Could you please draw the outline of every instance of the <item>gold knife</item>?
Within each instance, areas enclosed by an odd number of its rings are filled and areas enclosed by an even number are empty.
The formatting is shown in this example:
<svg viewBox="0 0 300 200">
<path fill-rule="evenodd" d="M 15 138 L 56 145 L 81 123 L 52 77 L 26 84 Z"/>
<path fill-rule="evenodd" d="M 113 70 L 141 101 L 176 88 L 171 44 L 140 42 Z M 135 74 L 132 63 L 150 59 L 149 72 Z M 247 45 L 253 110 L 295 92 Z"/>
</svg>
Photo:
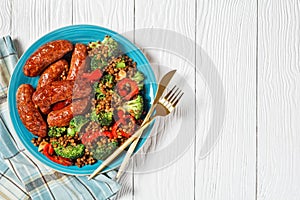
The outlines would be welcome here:
<svg viewBox="0 0 300 200">
<path fill-rule="evenodd" d="M 128 139 L 105 160 L 103 162 L 88 178 L 89 181 L 91 179 L 107 166 L 118 156 L 123 152 L 125 148 L 131 144 L 131 142 L 133 142 L 124 159 L 121 167 L 124 169 L 138 142 L 138 140 L 142 134 L 144 129 L 146 128 L 148 123 L 147 123 L 153 112 L 156 106 L 158 101 L 162 95 L 166 87 L 167 86 L 174 75 L 176 71 L 177 70 L 173 70 L 164 75 L 164 77 L 160 81 L 156 95 L 152 105 L 139 130 Z M 122 171 L 119 170 L 118 174 L 121 175 Z"/>
<path fill-rule="evenodd" d="M 166 87 L 167 86 L 174 75 L 176 71 L 177 70 L 173 70 L 173 71 L 168 72 L 161 80 L 158 86 L 158 90 L 157 91 L 156 96 L 150 109 L 141 126 L 144 126 L 151 116 L 156 106 Z M 142 135 L 142 131 L 140 135 L 132 144 L 131 144 L 123 160 L 116 176 L 116 179 L 120 178 L 120 177 L 124 171 L 124 170 L 129 162 L 130 158 L 134 151 L 136 146 L 137 146 L 139 140 Z"/>
</svg>

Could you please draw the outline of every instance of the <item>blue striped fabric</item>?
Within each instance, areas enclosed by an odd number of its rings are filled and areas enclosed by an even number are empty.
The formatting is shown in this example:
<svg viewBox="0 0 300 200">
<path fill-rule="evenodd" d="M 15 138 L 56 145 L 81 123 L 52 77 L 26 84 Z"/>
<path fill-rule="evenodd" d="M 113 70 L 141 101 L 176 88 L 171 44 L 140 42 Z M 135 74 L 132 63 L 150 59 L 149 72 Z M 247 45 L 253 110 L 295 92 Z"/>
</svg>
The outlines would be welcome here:
<svg viewBox="0 0 300 200">
<path fill-rule="evenodd" d="M 18 140 L 15 132 L 9 119 L 9 113 L 6 105 L 2 106 L 0 112 L 0 195 L 0 199 L 81 199 L 95 199 L 104 200 L 112 197 L 117 193 L 120 188 L 119 184 L 111 179 L 116 175 L 116 171 L 111 171 L 105 174 L 101 174 L 94 179 L 88 181 L 87 176 L 77 176 L 65 175 L 48 168 L 38 161 L 31 157 L 29 153 Z M 13 67 L 16 63 L 16 59 L 12 58 L 9 58 L 4 61 L 10 63 L 6 65 L 11 73 Z M 7 44 L 3 43 L 4 38 L 0 38 L 0 52 L 8 52 L 7 47 L 13 47 L 13 45 L 7 46 Z M 11 41 L 10 38 L 6 38 L 5 41 Z"/>
</svg>

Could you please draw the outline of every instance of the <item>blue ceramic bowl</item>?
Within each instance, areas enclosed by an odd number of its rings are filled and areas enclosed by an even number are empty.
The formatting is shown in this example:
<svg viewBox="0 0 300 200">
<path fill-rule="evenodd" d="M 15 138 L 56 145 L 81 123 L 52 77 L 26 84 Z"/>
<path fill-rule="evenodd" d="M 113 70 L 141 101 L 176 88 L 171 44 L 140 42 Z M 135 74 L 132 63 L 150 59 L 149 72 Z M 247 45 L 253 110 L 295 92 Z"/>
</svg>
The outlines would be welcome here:
<svg viewBox="0 0 300 200">
<path fill-rule="evenodd" d="M 24 53 L 17 64 L 12 76 L 9 88 L 8 100 L 12 123 L 20 140 L 28 151 L 36 158 L 44 164 L 60 172 L 68 174 L 79 175 L 85 175 L 90 174 L 102 163 L 99 161 L 93 165 L 88 165 L 81 168 L 74 166 L 68 166 L 68 167 L 57 164 L 48 159 L 41 153 L 38 150 L 30 141 L 35 136 L 27 130 L 21 121 L 17 110 L 16 101 L 16 91 L 21 84 L 28 83 L 36 87 L 39 77 L 35 77 L 31 78 L 24 75 L 22 69 L 26 61 L 34 51 L 47 42 L 60 39 L 65 39 L 70 41 L 73 43 L 82 43 L 86 44 L 91 41 L 95 41 L 102 40 L 105 35 L 109 35 L 119 43 L 123 51 L 137 63 L 137 68 L 146 75 L 145 84 L 145 97 L 149 108 L 154 99 L 157 88 L 155 76 L 147 59 L 139 49 L 127 39 L 117 33 L 102 27 L 87 25 L 75 25 L 62 28 L 49 33 L 38 40 Z M 121 156 L 108 166 L 104 171 L 108 171 L 117 167 L 120 165 L 125 155 Z M 137 146 L 137 150 L 141 148 L 150 133 L 150 128 L 149 128 Z"/>
</svg>

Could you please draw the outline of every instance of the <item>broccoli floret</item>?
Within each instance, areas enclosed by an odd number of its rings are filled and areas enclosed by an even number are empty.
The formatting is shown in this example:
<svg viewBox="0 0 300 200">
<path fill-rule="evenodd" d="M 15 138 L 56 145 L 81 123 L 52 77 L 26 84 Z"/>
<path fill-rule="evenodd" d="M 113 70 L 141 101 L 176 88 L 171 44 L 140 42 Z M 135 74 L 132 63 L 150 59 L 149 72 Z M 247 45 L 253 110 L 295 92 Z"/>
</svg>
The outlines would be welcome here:
<svg viewBox="0 0 300 200">
<path fill-rule="evenodd" d="M 98 82 L 94 83 L 93 88 L 93 89 L 95 93 L 96 99 L 99 100 L 106 98 L 105 97 L 105 95 L 101 90 L 99 86 L 99 84 Z"/>
<path fill-rule="evenodd" d="M 141 117 L 143 110 L 143 99 L 141 95 L 138 95 L 137 98 L 134 99 L 129 101 L 125 102 L 122 107 L 124 109 L 132 115 L 137 119 L 139 119 Z"/>
<path fill-rule="evenodd" d="M 114 77 L 112 75 L 108 74 L 104 76 L 103 77 L 101 80 L 102 84 L 108 86 L 112 87 L 114 83 Z"/>
<path fill-rule="evenodd" d="M 93 121 L 98 121 L 98 116 L 95 109 L 93 109 L 90 115 L 90 119 Z"/>
<path fill-rule="evenodd" d="M 108 57 L 116 56 L 118 54 L 119 50 L 119 46 L 117 42 L 109 36 L 105 36 L 104 40 L 103 38 L 102 44 L 103 44 L 108 47 Z"/>
<path fill-rule="evenodd" d="M 111 142 L 109 142 L 100 146 L 99 146 L 96 148 L 91 150 L 91 151 L 93 154 L 93 158 L 99 160 L 103 160 L 107 158 L 118 146 L 118 143 L 115 141 Z"/>
<path fill-rule="evenodd" d="M 68 130 L 67 131 L 67 135 L 69 136 L 73 136 L 76 134 L 74 133 L 80 132 L 81 128 L 89 121 L 85 116 L 79 115 L 77 116 L 76 116 L 70 121 Z"/>
<path fill-rule="evenodd" d="M 96 93 L 96 99 L 99 100 L 104 99 L 105 98 L 105 94 L 102 93 L 102 91 L 98 92 L 100 93 Z"/>
<path fill-rule="evenodd" d="M 108 65 L 108 63 L 113 56 L 116 57 L 120 54 L 119 46 L 117 42 L 109 36 L 105 36 L 105 37 L 102 42 L 93 42 L 89 43 L 89 48 L 92 49 L 98 49 L 99 52 L 101 52 L 101 54 L 97 54 L 91 57 L 91 61 L 90 66 L 91 64 L 91 69 L 94 70 L 99 68 L 102 69 Z"/>
<path fill-rule="evenodd" d="M 116 68 L 125 68 L 126 66 L 125 62 L 122 60 L 122 61 L 117 63 L 116 66 Z"/>
<path fill-rule="evenodd" d="M 104 126 L 108 126 L 112 123 L 113 119 L 113 113 L 111 112 L 106 112 L 102 111 L 98 114 L 97 115 L 95 108 L 90 115 L 90 119 L 93 121 L 99 122 L 100 125 Z"/>
<path fill-rule="evenodd" d="M 113 117 L 113 113 L 111 112 L 100 112 L 98 115 L 98 119 L 100 124 L 103 126 L 108 126 L 112 123 Z"/>
<path fill-rule="evenodd" d="M 137 82 L 139 89 L 140 90 L 142 90 L 144 85 L 144 82 L 143 82 L 145 78 L 143 73 L 142 73 L 139 71 L 137 71 L 131 79 L 135 81 L 136 82 Z"/>
<path fill-rule="evenodd" d="M 67 131 L 66 127 L 49 127 L 48 134 L 49 137 L 59 137 L 63 135 L 64 133 L 65 135 L 66 129 Z"/>
<path fill-rule="evenodd" d="M 103 56 L 97 55 L 96 55 L 91 58 L 90 66 L 91 64 L 91 69 L 94 70 L 99 68 L 102 69 L 106 66 L 108 65 L 107 59 L 102 57 Z"/>
<path fill-rule="evenodd" d="M 79 144 L 75 146 L 69 145 L 65 147 L 60 144 L 57 142 L 53 142 L 52 145 L 56 145 L 57 147 L 54 148 L 54 150 L 56 154 L 65 158 L 74 159 L 81 157 L 82 157 L 85 151 L 85 146 L 83 144 Z"/>
</svg>

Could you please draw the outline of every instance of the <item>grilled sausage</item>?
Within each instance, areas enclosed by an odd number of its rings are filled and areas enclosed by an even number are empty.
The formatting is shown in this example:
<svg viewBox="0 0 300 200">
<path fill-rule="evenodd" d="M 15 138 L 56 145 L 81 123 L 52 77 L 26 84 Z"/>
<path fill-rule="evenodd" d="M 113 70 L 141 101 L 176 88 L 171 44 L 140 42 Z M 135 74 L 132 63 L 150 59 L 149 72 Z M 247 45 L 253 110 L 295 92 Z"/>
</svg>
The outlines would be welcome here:
<svg viewBox="0 0 300 200">
<path fill-rule="evenodd" d="M 34 93 L 34 89 L 31 85 L 27 84 L 23 84 L 18 88 L 16 96 L 17 102 L 17 107 L 20 118 L 23 123 L 28 130 L 35 135 L 40 137 L 44 137 L 47 136 L 47 125 L 39 111 L 35 106 L 32 100 L 32 94 Z"/>
<path fill-rule="evenodd" d="M 23 73 L 27 76 L 33 77 L 38 75 L 48 66 L 52 63 L 60 59 L 67 53 L 73 50 L 73 46 L 72 43 L 66 40 L 57 40 L 45 44 L 32 54 L 26 62 L 23 68 Z"/>
<path fill-rule="evenodd" d="M 88 96 L 87 98 L 75 100 L 69 105 L 65 107 L 60 110 L 53 111 L 48 114 L 47 121 L 50 127 L 56 126 L 58 127 L 65 126 L 69 125 L 69 123 L 73 117 L 74 116 L 81 114 L 86 110 L 89 104 L 90 99 Z"/>
<path fill-rule="evenodd" d="M 82 98 L 87 96 L 91 94 L 92 89 L 88 82 L 80 81 L 74 81 L 64 80 L 62 81 L 55 81 L 43 87 L 38 90 L 33 94 L 32 99 L 35 104 L 41 108 L 48 108 L 54 103 L 68 99 L 75 99 Z"/>
<path fill-rule="evenodd" d="M 68 69 L 68 63 L 66 60 L 62 59 L 63 60 L 60 60 L 51 65 L 44 71 L 40 77 L 38 82 L 37 89 L 46 85 L 58 79 L 63 72 L 63 71 Z"/>
<path fill-rule="evenodd" d="M 72 56 L 70 65 L 70 69 L 68 73 L 67 80 L 74 80 L 77 78 L 75 77 L 80 77 L 82 73 L 86 70 L 87 66 L 86 62 L 87 56 L 87 47 L 83 44 L 77 43 L 75 46 Z"/>
</svg>

